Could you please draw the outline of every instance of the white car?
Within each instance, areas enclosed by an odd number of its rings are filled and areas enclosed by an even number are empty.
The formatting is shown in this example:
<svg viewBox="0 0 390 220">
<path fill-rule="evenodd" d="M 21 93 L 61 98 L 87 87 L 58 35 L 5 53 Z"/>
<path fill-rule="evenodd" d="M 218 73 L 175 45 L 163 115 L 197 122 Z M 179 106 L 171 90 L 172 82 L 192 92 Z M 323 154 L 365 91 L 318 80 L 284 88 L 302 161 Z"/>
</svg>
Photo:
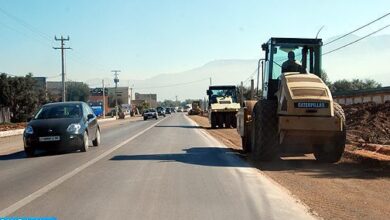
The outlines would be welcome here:
<svg viewBox="0 0 390 220">
<path fill-rule="evenodd" d="M 158 114 L 156 109 L 152 108 L 150 109 L 148 109 L 143 112 L 143 116 L 144 120 L 146 120 L 150 118 L 155 118 L 157 120 L 158 118 Z"/>
</svg>

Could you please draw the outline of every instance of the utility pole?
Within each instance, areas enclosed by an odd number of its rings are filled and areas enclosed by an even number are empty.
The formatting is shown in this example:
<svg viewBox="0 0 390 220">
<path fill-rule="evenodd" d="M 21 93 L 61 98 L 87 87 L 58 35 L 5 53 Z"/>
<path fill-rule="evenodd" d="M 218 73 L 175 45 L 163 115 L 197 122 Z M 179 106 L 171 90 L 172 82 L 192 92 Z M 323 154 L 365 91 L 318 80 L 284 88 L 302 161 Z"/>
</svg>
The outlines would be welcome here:
<svg viewBox="0 0 390 220">
<path fill-rule="evenodd" d="M 257 76 L 257 84 L 256 95 L 257 97 L 261 96 L 259 94 L 259 86 L 260 70 L 260 64 L 261 66 L 261 72 L 263 75 L 263 70 L 264 60 L 266 59 L 259 59 L 258 61 Z"/>
<path fill-rule="evenodd" d="M 105 113 L 106 115 L 105 108 L 105 88 L 104 79 L 102 80 L 102 84 L 103 92 L 102 90 L 103 100 L 103 118 L 105 118 Z"/>
<path fill-rule="evenodd" d="M 240 91 L 240 99 L 241 103 L 240 103 L 242 107 L 244 103 L 244 96 L 243 92 L 244 94 L 243 83 L 241 80 Z"/>
<path fill-rule="evenodd" d="M 66 38 L 65 39 L 62 35 L 61 38 L 57 38 L 55 35 L 55 40 L 57 41 L 61 41 L 61 47 L 53 47 L 53 49 L 61 49 L 61 53 L 62 67 L 62 102 L 65 102 L 66 100 L 66 96 L 65 79 L 65 73 L 64 54 L 64 50 L 71 49 L 70 47 L 64 47 L 65 45 L 64 41 L 69 41 L 69 36 Z"/>
<path fill-rule="evenodd" d="M 210 79 L 210 87 L 212 84 L 212 78 L 210 77 L 209 81 Z"/>
<path fill-rule="evenodd" d="M 254 100 L 254 79 L 251 79 L 251 85 L 250 89 L 251 89 L 250 95 L 250 99 L 253 100 Z"/>
<path fill-rule="evenodd" d="M 118 109 L 119 111 L 118 107 L 117 94 L 117 84 L 119 83 L 118 72 L 122 72 L 119 70 L 113 70 L 110 72 L 114 72 L 114 76 L 115 90 L 115 103 L 116 115 L 116 119 L 118 119 Z"/>
</svg>

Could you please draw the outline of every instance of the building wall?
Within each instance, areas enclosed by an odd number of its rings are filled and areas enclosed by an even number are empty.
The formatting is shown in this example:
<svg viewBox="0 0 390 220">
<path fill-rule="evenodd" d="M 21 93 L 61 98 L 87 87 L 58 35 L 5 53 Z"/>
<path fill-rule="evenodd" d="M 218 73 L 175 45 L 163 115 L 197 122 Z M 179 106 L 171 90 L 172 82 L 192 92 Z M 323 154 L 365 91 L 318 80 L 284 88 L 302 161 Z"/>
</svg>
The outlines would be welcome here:
<svg viewBox="0 0 390 220">
<path fill-rule="evenodd" d="M 103 105 L 103 97 L 102 95 L 98 96 L 94 95 L 91 95 L 89 98 L 88 103 L 91 104 L 91 103 L 95 104 L 100 103 L 98 104 Z M 105 113 L 108 113 L 110 110 L 108 103 L 108 96 L 104 96 L 105 105 L 104 107 Z"/>
<path fill-rule="evenodd" d="M 375 93 L 371 93 L 369 92 L 365 93 L 364 91 L 358 92 L 355 94 L 336 96 L 333 97 L 334 101 L 340 104 L 346 105 L 362 103 L 371 102 L 371 101 L 380 104 L 390 100 L 390 91 L 386 90 L 387 91 L 376 91 Z"/>
<path fill-rule="evenodd" d="M 390 101 L 390 94 L 386 95 L 384 95 L 384 102 L 389 101 Z"/>
<path fill-rule="evenodd" d="M 127 87 L 117 87 L 116 92 L 118 100 L 121 100 L 121 103 L 124 104 L 131 105 L 131 88 Z M 108 88 L 109 101 L 111 102 L 115 101 L 115 88 Z"/>
<path fill-rule="evenodd" d="M 150 104 L 150 107 L 155 108 L 157 107 L 157 94 L 147 94 L 135 93 L 135 100 L 144 100 L 145 102 Z"/>
</svg>

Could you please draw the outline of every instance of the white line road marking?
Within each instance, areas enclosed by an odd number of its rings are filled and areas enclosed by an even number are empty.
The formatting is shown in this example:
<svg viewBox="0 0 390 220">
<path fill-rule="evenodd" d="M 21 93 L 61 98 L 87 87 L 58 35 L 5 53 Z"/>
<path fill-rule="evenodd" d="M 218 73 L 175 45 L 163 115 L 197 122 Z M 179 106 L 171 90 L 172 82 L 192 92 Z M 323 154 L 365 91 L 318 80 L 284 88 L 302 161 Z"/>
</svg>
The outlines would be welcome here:
<svg viewBox="0 0 390 220">
<path fill-rule="evenodd" d="M 41 196 L 48 192 L 62 183 L 74 176 L 82 171 L 110 154 L 136 138 L 152 128 L 166 119 L 165 118 L 148 127 L 130 138 L 120 143 L 114 147 L 106 151 L 95 158 L 78 167 L 72 171 L 62 176 L 45 186 L 15 203 L 8 207 L 0 211 L 0 216 L 3 217 L 8 216 Z"/>
</svg>

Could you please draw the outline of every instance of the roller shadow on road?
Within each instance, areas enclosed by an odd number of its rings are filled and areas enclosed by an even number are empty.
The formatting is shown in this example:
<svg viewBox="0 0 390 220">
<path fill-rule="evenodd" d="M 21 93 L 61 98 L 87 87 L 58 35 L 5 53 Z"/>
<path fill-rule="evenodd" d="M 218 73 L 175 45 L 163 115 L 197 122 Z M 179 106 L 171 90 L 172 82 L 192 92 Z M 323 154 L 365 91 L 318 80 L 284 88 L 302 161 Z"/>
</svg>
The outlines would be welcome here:
<svg viewBox="0 0 390 220">
<path fill-rule="evenodd" d="M 155 154 L 133 155 L 118 155 L 111 158 L 110 160 L 116 161 L 139 160 L 144 160 L 162 162 L 177 162 L 195 165 L 207 166 L 226 167 L 250 167 L 247 163 L 243 161 L 238 159 L 237 155 L 238 153 L 232 150 L 226 148 L 214 147 L 192 147 L 187 149 L 183 149 L 184 153 L 168 154 Z"/>
<path fill-rule="evenodd" d="M 158 125 L 154 127 L 161 128 L 182 128 L 199 129 L 214 130 L 218 130 L 231 129 L 233 128 L 214 128 L 201 126 L 187 125 Z"/>
<path fill-rule="evenodd" d="M 157 125 L 154 127 L 161 128 L 184 128 L 195 129 L 193 128 L 197 129 L 201 129 L 205 127 L 200 126 L 186 125 Z"/>
</svg>

